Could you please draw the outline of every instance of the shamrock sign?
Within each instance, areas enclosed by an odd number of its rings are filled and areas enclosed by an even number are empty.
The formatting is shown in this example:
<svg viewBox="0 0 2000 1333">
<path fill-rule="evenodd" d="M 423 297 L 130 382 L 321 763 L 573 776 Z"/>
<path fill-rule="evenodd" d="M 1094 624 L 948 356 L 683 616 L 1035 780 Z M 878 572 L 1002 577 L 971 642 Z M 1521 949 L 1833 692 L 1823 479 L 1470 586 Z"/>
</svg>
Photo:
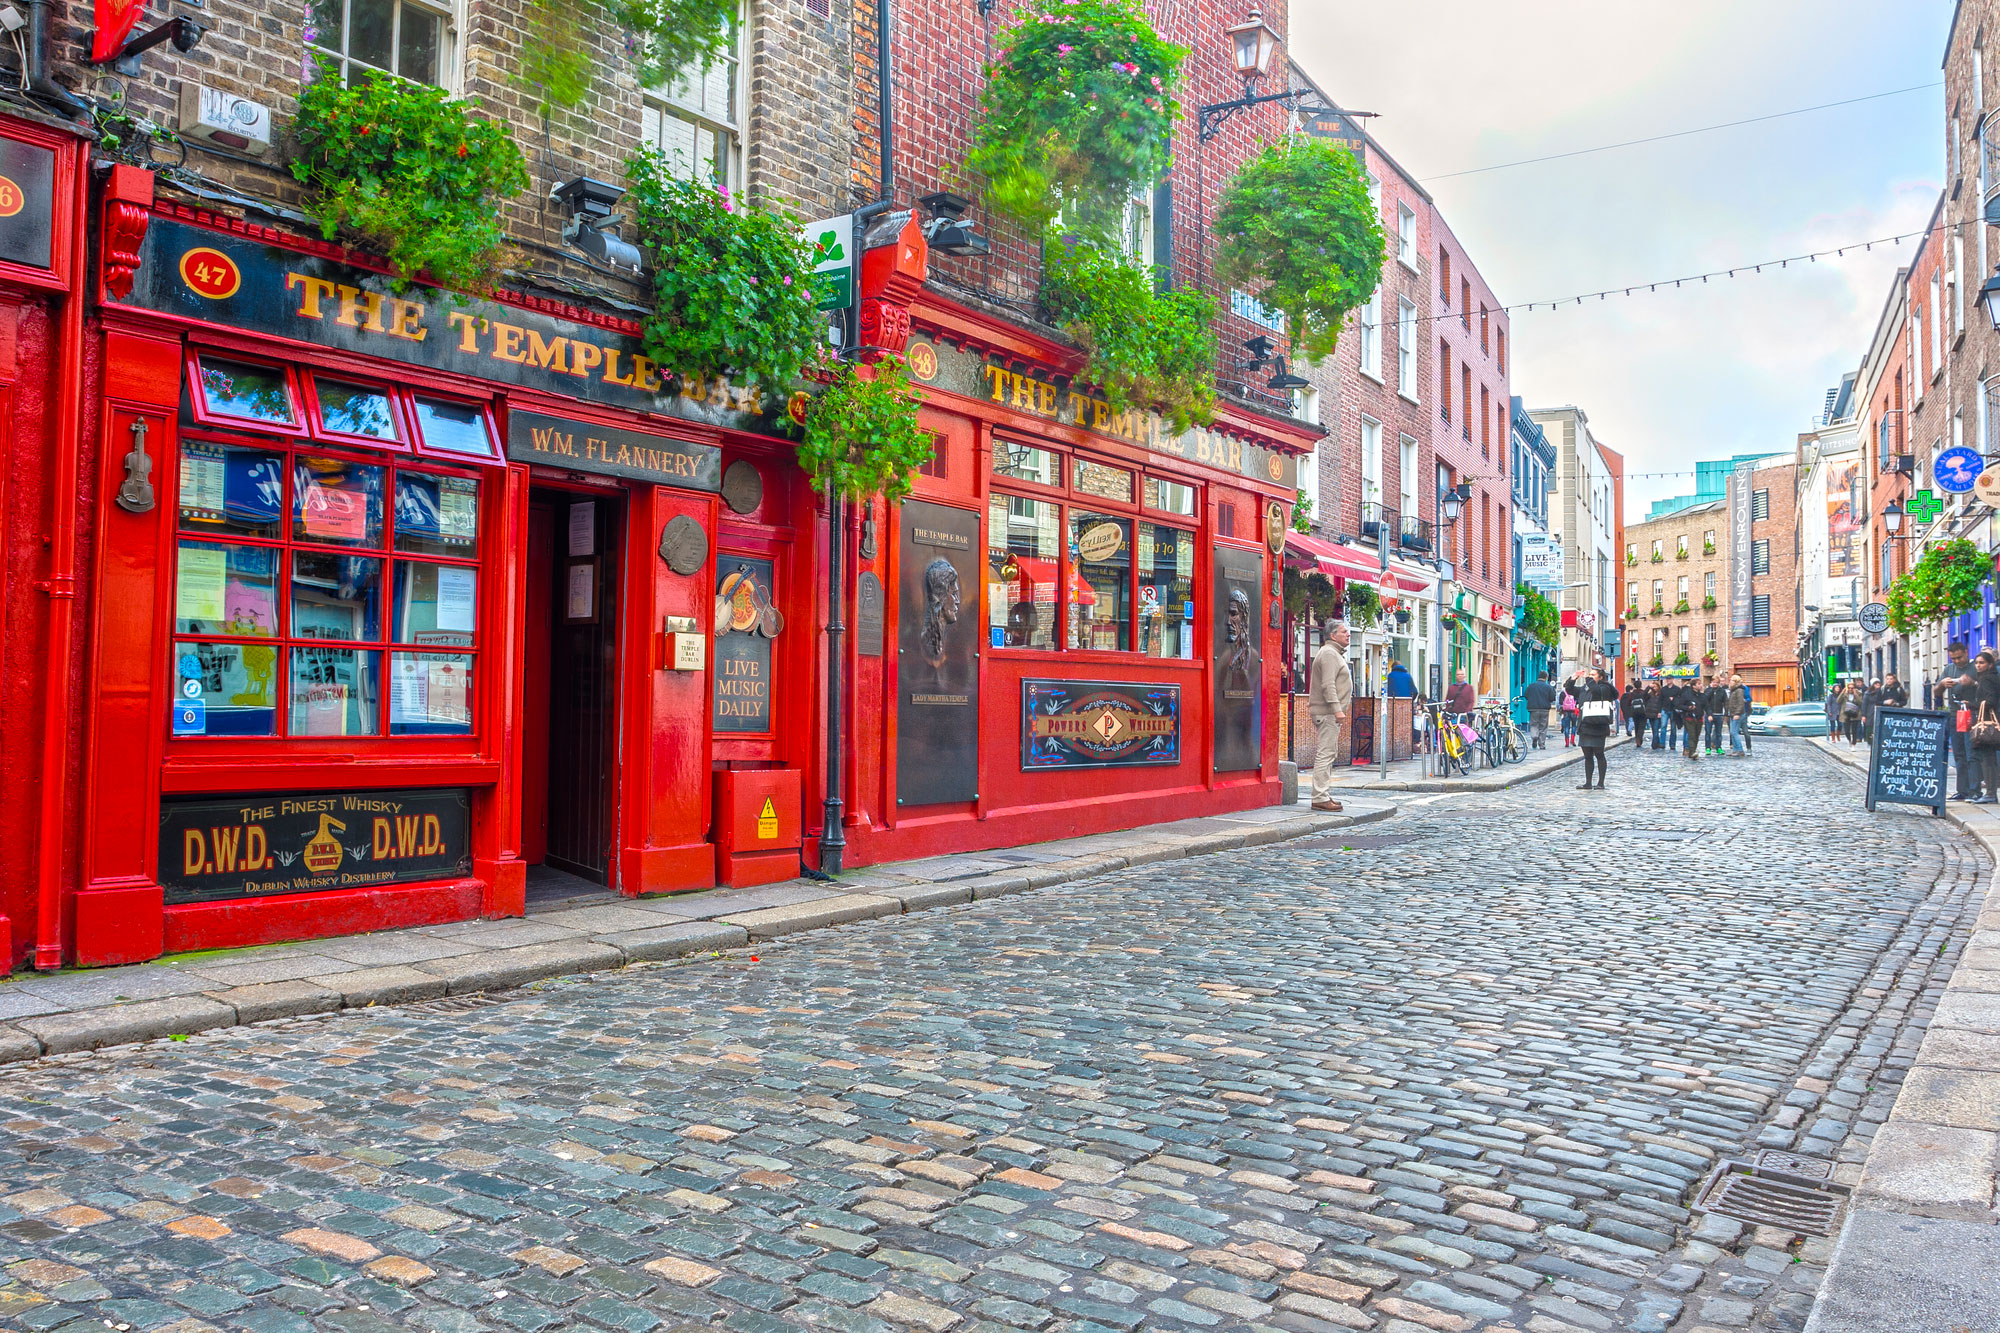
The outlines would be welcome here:
<svg viewBox="0 0 2000 1333">
<path fill-rule="evenodd" d="M 1915 491 L 1910 500 L 1906 512 L 1917 524 L 1927 524 L 1934 520 L 1942 511 L 1942 502 L 1929 488 Z"/>
</svg>

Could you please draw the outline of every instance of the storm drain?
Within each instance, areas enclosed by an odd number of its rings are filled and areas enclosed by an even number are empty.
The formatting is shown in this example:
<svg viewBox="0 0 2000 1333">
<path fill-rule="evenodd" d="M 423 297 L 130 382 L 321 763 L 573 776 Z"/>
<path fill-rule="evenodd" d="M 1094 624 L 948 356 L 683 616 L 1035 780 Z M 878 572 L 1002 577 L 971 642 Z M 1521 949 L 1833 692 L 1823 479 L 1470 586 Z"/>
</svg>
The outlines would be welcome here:
<svg viewBox="0 0 2000 1333">
<path fill-rule="evenodd" d="M 509 994 L 488 991 L 471 993 L 465 995 L 421 1002 L 405 1006 L 405 1011 L 423 1014 L 440 1014 L 464 1012 L 500 1004 L 516 997 Z"/>
<path fill-rule="evenodd" d="M 1779 1149 L 1763 1149 L 1754 1154 L 1751 1160 L 1754 1167 L 1811 1180 L 1824 1181 L 1831 1179 L 1833 1164 L 1830 1160 L 1806 1157 Z"/>
<path fill-rule="evenodd" d="M 1850 1191 L 1847 1186 L 1740 1160 L 1728 1160 L 1719 1165 L 1705 1182 L 1693 1206 L 1696 1210 L 1715 1213 L 1742 1221 L 1773 1226 L 1804 1235 L 1832 1236 L 1835 1222 Z M 1797 1158 L 1811 1168 L 1826 1165 Z"/>
</svg>

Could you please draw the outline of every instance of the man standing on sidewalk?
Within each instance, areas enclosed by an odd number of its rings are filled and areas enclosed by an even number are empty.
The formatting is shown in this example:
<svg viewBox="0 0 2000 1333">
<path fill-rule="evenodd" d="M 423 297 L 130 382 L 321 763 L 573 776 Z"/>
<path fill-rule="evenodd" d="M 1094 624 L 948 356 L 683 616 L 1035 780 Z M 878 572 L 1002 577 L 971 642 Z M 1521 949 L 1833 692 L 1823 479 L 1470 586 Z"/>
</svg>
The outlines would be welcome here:
<svg viewBox="0 0 2000 1333">
<path fill-rule="evenodd" d="M 1333 796 L 1332 779 L 1344 726 L 1353 703 L 1353 678 L 1345 654 L 1351 637 L 1346 624 L 1331 621 L 1323 632 L 1323 641 L 1311 664 L 1309 688 L 1309 710 L 1317 732 L 1312 784 L 1312 809 L 1337 812 L 1344 808 Z"/>
<path fill-rule="evenodd" d="M 1965 801 L 1979 795 L 1981 781 L 1977 761 L 1969 749 L 1969 727 L 1976 711 L 1976 688 L 1967 646 L 1964 642 L 1952 642 L 1947 647 L 1948 661 L 1933 689 L 1934 707 L 1948 712 L 1953 720 L 1948 732 L 1951 739 L 1952 757 L 1956 773 L 1955 792 L 1947 799 Z"/>
<path fill-rule="evenodd" d="M 1546 750 L 1550 711 L 1555 706 L 1556 690 L 1553 681 L 1553 672 L 1547 672 L 1542 678 L 1531 681 L 1524 687 L 1523 696 L 1528 715 L 1531 749 Z"/>
</svg>

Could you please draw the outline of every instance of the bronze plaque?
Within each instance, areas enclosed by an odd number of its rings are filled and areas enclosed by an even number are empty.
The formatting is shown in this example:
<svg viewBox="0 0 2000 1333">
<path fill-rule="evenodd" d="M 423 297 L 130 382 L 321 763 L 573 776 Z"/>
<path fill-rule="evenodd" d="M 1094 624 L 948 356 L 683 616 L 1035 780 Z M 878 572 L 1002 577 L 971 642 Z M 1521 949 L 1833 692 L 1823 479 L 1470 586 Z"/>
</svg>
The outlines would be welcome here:
<svg viewBox="0 0 2000 1333">
<path fill-rule="evenodd" d="M 755 465 L 747 460 L 739 459 L 732 462 L 724 471 L 721 483 L 721 496 L 732 511 L 740 515 L 750 514 L 760 506 L 763 492 L 761 475 Z"/>
<path fill-rule="evenodd" d="M 900 540 L 897 777 L 898 805 L 907 807 L 974 800 L 978 789 L 978 611 L 980 591 L 980 516 L 976 512 L 912 500 L 902 505 Z"/>
<path fill-rule="evenodd" d="M 884 624 L 884 592 L 879 578 L 871 571 L 863 571 L 859 576 L 857 589 L 855 633 L 858 655 L 880 658 L 884 652 L 885 633 Z"/>
<path fill-rule="evenodd" d="M 1221 773 L 1259 768 L 1262 665 L 1260 644 L 1262 616 L 1255 611 L 1261 599 L 1262 562 L 1258 551 L 1218 547 L 1214 551 L 1212 604 L 1212 657 L 1214 771 Z"/>
<path fill-rule="evenodd" d="M 664 528 L 660 545 L 660 555 L 674 573 L 685 576 L 699 572 L 706 561 L 709 549 L 708 538 L 700 523 L 684 513 L 670 520 Z"/>
</svg>

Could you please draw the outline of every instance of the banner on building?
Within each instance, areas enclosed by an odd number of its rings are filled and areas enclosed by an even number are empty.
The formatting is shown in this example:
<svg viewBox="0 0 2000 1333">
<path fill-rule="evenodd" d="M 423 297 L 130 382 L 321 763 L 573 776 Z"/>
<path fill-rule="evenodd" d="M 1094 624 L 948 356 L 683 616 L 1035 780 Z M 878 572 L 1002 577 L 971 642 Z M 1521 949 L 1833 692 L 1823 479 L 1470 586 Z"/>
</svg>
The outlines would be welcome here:
<svg viewBox="0 0 2000 1333">
<path fill-rule="evenodd" d="M 1753 632 L 1752 533 L 1752 477 L 1750 464 L 1738 466 L 1730 475 L 1726 488 L 1729 530 L 1730 633 L 1732 638 L 1751 636 Z"/>
<path fill-rule="evenodd" d="M 1857 538 L 1862 525 L 1860 521 L 1861 506 L 1859 481 L 1860 465 L 1858 460 L 1844 465 L 1829 465 L 1827 477 L 1828 554 L 1828 579 L 1852 578 L 1860 573 Z"/>
<path fill-rule="evenodd" d="M 1522 578 L 1526 584 L 1545 594 L 1560 593 L 1564 584 L 1564 562 L 1562 546 L 1558 540 L 1544 533 L 1523 532 L 1519 537 L 1521 544 Z"/>
</svg>

